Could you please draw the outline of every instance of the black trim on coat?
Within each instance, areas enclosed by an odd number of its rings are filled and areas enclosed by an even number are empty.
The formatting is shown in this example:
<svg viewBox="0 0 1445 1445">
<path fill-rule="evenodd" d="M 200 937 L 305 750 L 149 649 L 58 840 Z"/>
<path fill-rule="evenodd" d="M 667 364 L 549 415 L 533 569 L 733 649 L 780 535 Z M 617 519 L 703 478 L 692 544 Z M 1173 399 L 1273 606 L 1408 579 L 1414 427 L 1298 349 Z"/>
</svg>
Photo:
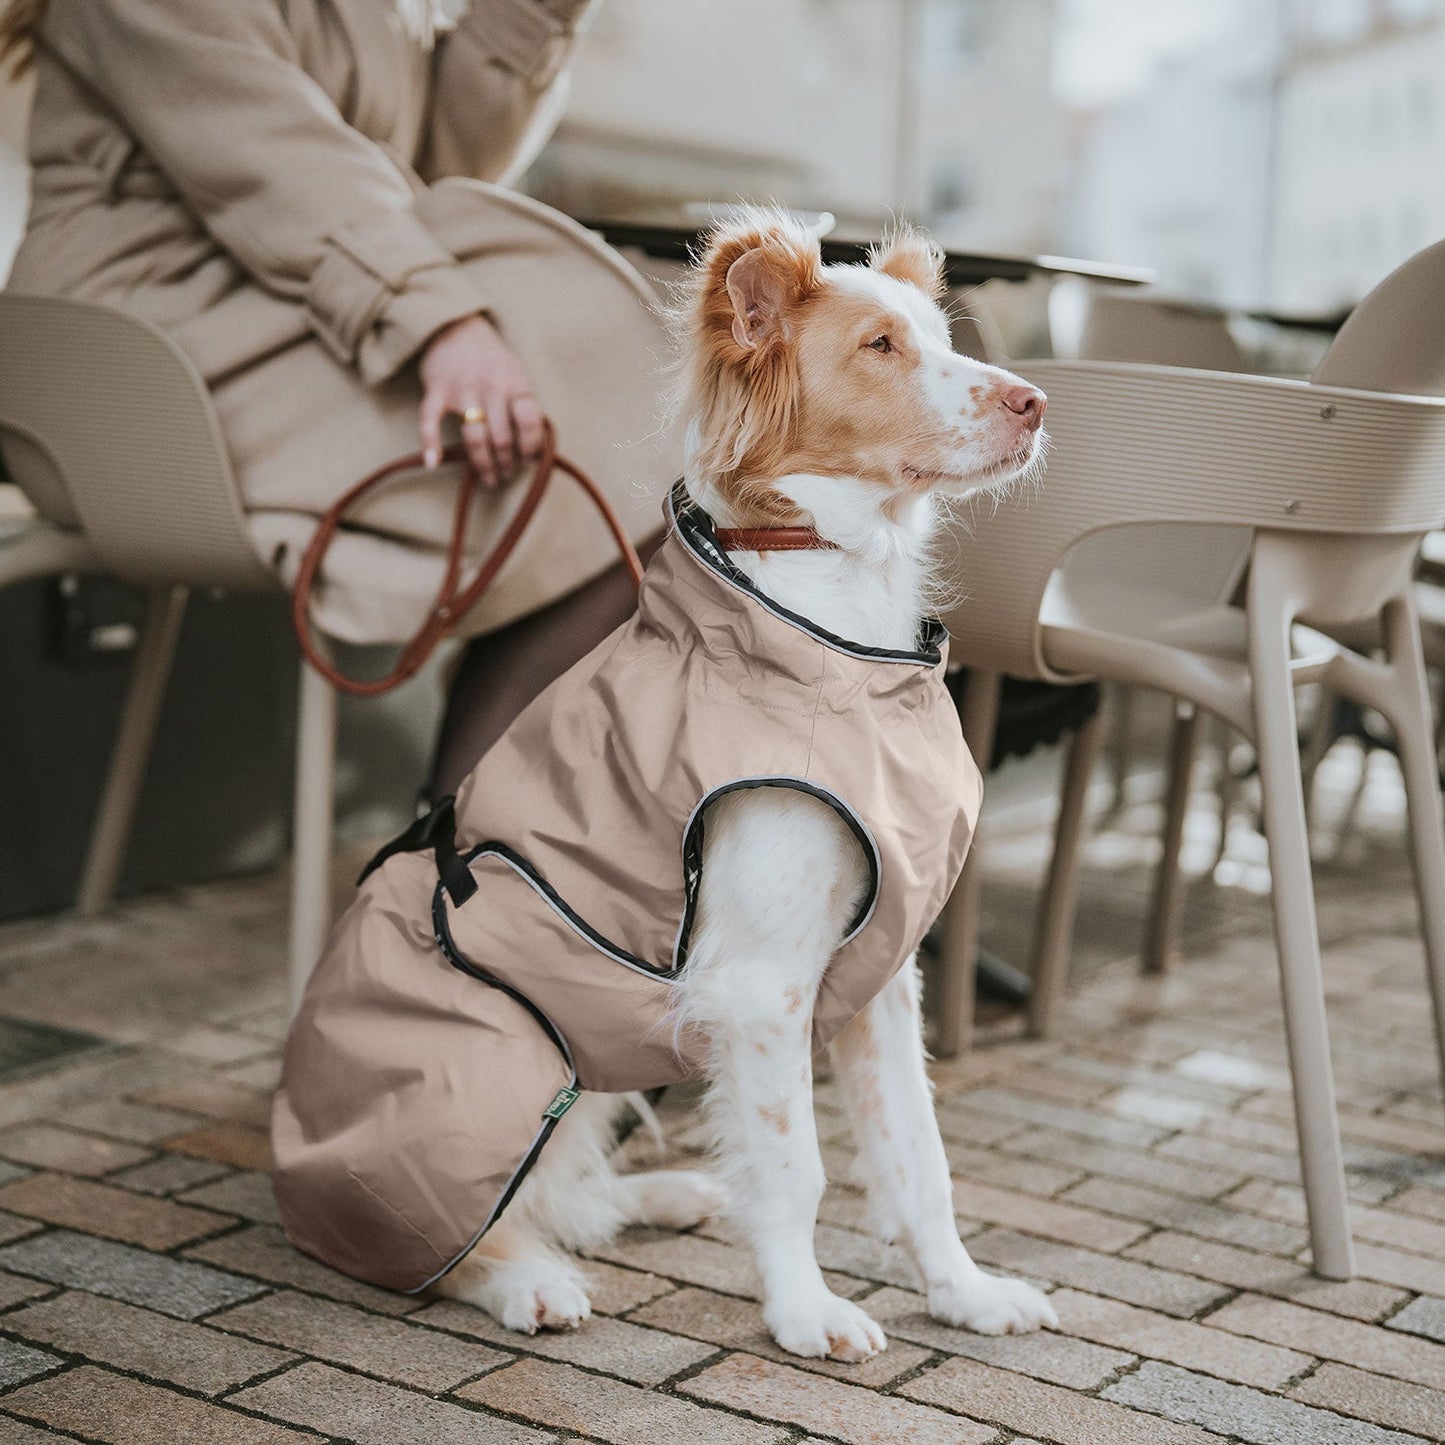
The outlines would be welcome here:
<svg viewBox="0 0 1445 1445">
<path fill-rule="evenodd" d="M 682 478 L 677 480 L 668 498 L 668 515 L 680 539 L 701 562 L 774 615 L 830 647 L 863 660 L 911 663 L 936 666 L 942 659 L 942 645 L 948 634 L 944 625 L 936 616 L 922 619 L 915 650 L 897 650 L 856 643 L 831 632 L 770 598 L 735 564 L 717 541 L 711 516 L 689 496 Z"/>
</svg>

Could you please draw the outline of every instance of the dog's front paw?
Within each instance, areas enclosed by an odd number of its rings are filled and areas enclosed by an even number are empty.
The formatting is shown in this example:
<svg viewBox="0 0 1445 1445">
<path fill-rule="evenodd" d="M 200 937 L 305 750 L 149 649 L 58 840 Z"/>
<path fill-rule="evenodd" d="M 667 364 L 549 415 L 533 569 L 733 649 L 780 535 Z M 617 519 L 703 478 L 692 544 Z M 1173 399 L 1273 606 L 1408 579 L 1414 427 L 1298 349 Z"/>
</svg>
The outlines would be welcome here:
<svg viewBox="0 0 1445 1445">
<path fill-rule="evenodd" d="M 1042 1292 L 1023 1281 L 980 1273 L 963 1282 L 931 1287 L 928 1294 L 929 1315 L 941 1322 L 985 1335 L 997 1335 L 1032 1332 L 1044 1327 L 1057 1328 L 1058 1322 L 1053 1306 Z"/>
<path fill-rule="evenodd" d="M 886 1338 L 881 1328 L 863 1309 L 849 1301 L 825 1291 L 805 1303 L 795 1300 L 769 1302 L 764 1312 L 769 1331 L 779 1346 L 790 1353 L 809 1358 L 828 1358 L 847 1363 L 859 1363 L 886 1349 Z"/>
</svg>

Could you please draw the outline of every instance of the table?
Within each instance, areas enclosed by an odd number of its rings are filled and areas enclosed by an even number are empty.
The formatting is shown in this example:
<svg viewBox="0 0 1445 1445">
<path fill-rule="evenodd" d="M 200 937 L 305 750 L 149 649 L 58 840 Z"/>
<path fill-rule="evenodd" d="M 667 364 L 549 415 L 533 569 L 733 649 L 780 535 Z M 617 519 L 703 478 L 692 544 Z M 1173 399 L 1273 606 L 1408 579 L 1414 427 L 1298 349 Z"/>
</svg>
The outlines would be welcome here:
<svg viewBox="0 0 1445 1445">
<path fill-rule="evenodd" d="M 949 288 L 977 285 L 990 280 L 1022 282 L 1039 277 L 1075 276 L 1097 281 L 1130 286 L 1149 284 L 1156 278 L 1150 269 L 1048 255 L 1033 256 L 947 251 L 944 260 L 944 276 Z M 652 258 L 687 262 L 704 239 L 708 228 L 697 224 L 623 218 L 576 217 L 580 225 L 597 232 L 614 247 L 636 247 Z M 867 259 L 869 241 L 845 239 L 830 235 L 819 241 L 824 263 L 858 263 Z"/>
</svg>

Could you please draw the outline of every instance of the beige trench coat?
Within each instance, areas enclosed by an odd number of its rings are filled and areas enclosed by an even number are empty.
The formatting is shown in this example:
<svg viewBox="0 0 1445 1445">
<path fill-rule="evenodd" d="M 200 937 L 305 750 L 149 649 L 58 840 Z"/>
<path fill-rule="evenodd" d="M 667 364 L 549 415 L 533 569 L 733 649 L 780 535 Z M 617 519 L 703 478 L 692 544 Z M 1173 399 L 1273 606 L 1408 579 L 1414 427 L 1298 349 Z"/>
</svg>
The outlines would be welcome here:
<svg viewBox="0 0 1445 1445">
<path fill-rule="evenodd" d="M 526 163 L 556 119 L 582 0 L 477 0 L 430 52 L 403 28 L 393 0 L 67 0 L 50 6 L 37 57 L 31 214 L 10 289 L 118 304 L 167 329 L 192 357 L 212 390 L 259 552 L 289 579 L 316 517 L 352 480 L 418 447 L 416 355 L 443 324 L 485 310 L 524 361 L 564 453 L 594 473 L 637 537 L 655 527 L 656 499 L 678 470 L 677 446 L 658 427 L 664 338 L 645 284 L 618 256 L 564 217 L 494 184 Z M 415 627 L 440 574 L 436 548 L 448 533 L 453 477 L 405 477 L 336 541 L 319 594 L 319 621 L 334 634 L 359 641 L 403 637 Z M 560 478 L 522 547 L 469 624 L 482 631 L 535 609 L 608 567 L 616 556 L 589 506 Z M 62 485 L 36 457 L 10 459 L 39 509 L 60 521 L 75 519 Z M 489 499 L 473 533 L 476 549 L 496 532 L 519 493 Z"/>
</svg>

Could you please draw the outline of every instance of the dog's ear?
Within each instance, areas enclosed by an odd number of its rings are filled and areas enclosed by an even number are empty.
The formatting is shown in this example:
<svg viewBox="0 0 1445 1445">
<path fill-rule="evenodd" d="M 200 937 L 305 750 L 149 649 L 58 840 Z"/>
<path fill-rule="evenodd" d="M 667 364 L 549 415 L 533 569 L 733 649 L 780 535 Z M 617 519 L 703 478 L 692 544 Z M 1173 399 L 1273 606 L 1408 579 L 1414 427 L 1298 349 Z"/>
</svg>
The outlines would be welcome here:
<svg viewBox="0 0 1445 1445">
<path fill-rule="evenodd" d="M 946 289 L 943 271 L 944 253 L 935 242 L 905 224 L 893 231 L 870 255 L 870 264 L 873 268 L 898 280 L 918 287 L 930 300 L 937 300 Z"/>
<path fill-rule="evenodd" d="M 784 332 L 787 310 L 806 295 L 811 278 L 808 272 L 799 268 L 795 258 L 780 248 L 759 246 L 746 251 L 730 264 L 726 273 L 725 285 L 733 310 L 731 333 L 739 346 L 752 350 Z"/>
<path fill-rule="evenodd" d="M 702 261 L 701 286 L 709 330 L 730 333 L 731 342 L 746 351 L 770 350 L 770 343 L 787 335 L 791 309 L 822 285 L 822 264 L 818 239 L 786 215 L 765 211 L 747 211 L 713 233 Z"/>
</svg>

